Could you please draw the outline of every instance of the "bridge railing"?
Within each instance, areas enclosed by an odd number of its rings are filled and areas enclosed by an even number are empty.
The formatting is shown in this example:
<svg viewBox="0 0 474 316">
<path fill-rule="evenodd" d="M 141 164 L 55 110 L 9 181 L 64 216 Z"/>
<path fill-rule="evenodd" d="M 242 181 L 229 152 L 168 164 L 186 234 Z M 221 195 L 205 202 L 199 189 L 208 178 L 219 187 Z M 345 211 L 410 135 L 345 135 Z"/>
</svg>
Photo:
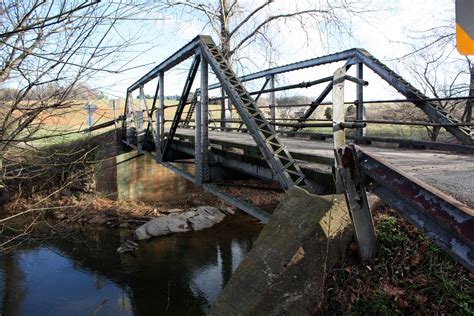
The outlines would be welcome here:
<svg viewBox="0 0 474 316">
<path fill-rule="evenodd" d="M 425 233 L 429 238 L 470 270 L 474 272 L 474 210 L 425 183 L 418 180 L 397 169 L 381 158 L 367 152 L 353 144 L 346 145 L 345 132 L 345 124 L 344 83 L 345 69 L 341 68 L 334 73 L 332 105 L 333 113 L 333 139 L 336 162 L 336 178 L 338 190 L 344 192 L 353 225 L 361 259 L 367 262 L 375 257 L 378 249 L 376 232 L 367 194 L 368 189 L 379 197 L 411 223 Z"/>
</svg>

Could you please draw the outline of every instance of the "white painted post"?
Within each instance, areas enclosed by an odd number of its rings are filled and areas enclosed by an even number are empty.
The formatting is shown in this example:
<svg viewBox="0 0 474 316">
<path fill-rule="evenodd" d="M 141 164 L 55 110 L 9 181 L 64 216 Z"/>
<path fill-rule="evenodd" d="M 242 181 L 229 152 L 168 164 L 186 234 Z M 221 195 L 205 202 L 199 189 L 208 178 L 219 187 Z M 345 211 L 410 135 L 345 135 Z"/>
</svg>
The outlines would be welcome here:
<svg viewBox="0 0 474 316">
<path fill-rule="evenodd" d="M 334 74 L 333 82 L 332 97 L 332 104 L 333 133 L 334 143 L 333 145 L 335 150 L 345 145 L 345 132 L 341 125 L 344 121 L 345 116 L 344 97 L 344 83 L 346 72 L 345 66 L 336 70 Z M 336 162 L 335 167 L 336 192 L 342 192 L 343 188 L 338 165 Z"/>
</svg>

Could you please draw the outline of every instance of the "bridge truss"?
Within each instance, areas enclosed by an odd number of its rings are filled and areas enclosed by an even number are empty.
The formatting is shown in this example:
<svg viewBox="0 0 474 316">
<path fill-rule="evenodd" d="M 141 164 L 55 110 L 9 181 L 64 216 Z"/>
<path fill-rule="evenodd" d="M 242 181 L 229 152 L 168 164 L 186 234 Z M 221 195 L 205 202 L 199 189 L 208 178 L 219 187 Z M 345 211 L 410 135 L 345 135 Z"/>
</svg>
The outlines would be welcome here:
<svg viewBox="0 0 474 316">
<path fill-rule="evenodd" d="M 362 260 L 369 260 L 376 254 L 377 244 L 370 208 L 367 201 L 366 191 L 370 190 L 422 230 L 435 242 L 454 256 L 470 270 L 474 272 L 474 211 L 465 205 L 392 167 L 386 162 L 370 155 L 357 146 L 345 144 L 345 129 L 355 129 L 359 140 L 365 136 L 365 126 L 369 122 L 365 117 L 363 94 L 363 87 L 368 84 L 363 78 L 363 67 L 371 69 L 429 117 L 431 126 L 443 127 L 457 139 L 460 145 L 445 145 L 449 149 L 459 149 L 472 153 L 474 144 L 470 133 L 472 124 L 460 122 L 365 50 L 355 49 L 274 68 L 238 78 L 209 36 L 198 36 L 128 88 L 123 128 L 127 144 L 151 153 L 148 140 L 152 137 L 156 160 L 176 172 L 265 222 L 271 215 L 243 201 L 227 196 L 212 183 L 211 165 L 218 164 L 221 158 L 211 147 L 208 130 L 215 129 L 222 131 L 236 130 L 250 134 L 260 153 L 259 157 L 266 163 L 271 172 L 270 178 L 277 181 L 284 190 L 296 185 L 304 187 L 311 191 L 318 191 L 300 165 L 303 159 L 297 160 L 282 142 L 277 126 L 292 127 L 286 134 L 297 134 L 304 127 L 331 127 L 335 160 L 329 162 L 334 165 L 337 191 L 345 193 L 353 222 Z M 325 88 L 294 123 L 278 123 L 275 114 L 275 91 L 307 87 L 326 83 Z M 166 123 L 165 114 L 164 93 L 165 73 L 192 56 L 193 59 L 171 122 Z M 344 66 L 338 69 L 333 76 L 283 87 L 275 87 L 275 76 L 287 72 L 328 64 L 343 61 Z M 195 172 L 194 176 L 181 170 L 171 163 L 176 157 L 172 149 L 180 144 L 175 135 L 180 128 L 194 128 L 194 150 Z M 221 109 L 221 119 L 213 119 L 209 107 L 209 93 L 210 89 L 222 89 L 231 103 L 241 119 L 236 120 L 227 118 Z M 347 79 L 357 84 L 356 121 L 344 122 L 344 83 Z M 309 119 L 332 91 L 333 119 L 327 122 Z M 146 103 L 143 86 L 157 77 L 158 81 L 151 108 Z M 255 102 L 263 93 L 270 93 L 271 107 L 269 120 Z M 242 83 L 264 77 L 265 81 L 260 90 L 249 92 Z M 198 72 L 200 73 L 200 85 L 190 100 L 191 89 Z M 139 89 L 140 101 L 139 108 L 135 111 L 132 93 Z M 218 78 L 218 84 L 208 85 L 210 71 Z M 356 66 L 357 74 L 355 78 L 346 73 L 351 66 Z M 240 123 L 238 128 L 229 127 L 227 123 Z M 220 126 L 210 127 L 209 122 L 219 122 Z M 265 177 L 260 169 L 253 175 Z M 144 128 L 144 112 L 147 119 L 147 127 Z"/>
</svg>

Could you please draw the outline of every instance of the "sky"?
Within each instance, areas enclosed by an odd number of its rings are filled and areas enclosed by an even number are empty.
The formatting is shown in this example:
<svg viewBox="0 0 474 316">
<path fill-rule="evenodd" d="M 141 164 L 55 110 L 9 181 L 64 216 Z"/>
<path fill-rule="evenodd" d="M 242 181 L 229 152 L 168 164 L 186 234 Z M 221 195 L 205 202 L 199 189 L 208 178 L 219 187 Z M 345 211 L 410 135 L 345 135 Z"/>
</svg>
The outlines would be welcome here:
<svg viewBox="0 0 474 316">
<path fill-rule="evenodd" d="M 272 31 L 275 39 L 275 52 L 272 56 L 272 63 L 277 66 L 332 53 L 355 47 L 364 48 L 410 81 L 410 75 L 398 59 L 409 52 L 411 48 L 407 43 L 417 41 L 421 45 L 420 41 L 413 38 L 422 36 L 426 30 L 449 23 L 454 17 L 454 0 L 373 0 L 369 8 L 374 11 L 352 19 L 350 25 L 350 37 L 347 32 L 334 32 L 321 46 L 321 37 L 316 30 L 309 30 L 306 35 L 294 22 L 276 24 L 277 31 Z M 178 15 L 169 14 L 162 16 L 165 20 L 151 21 L 127 21 L 120 26 L 119 32 L 139 34 L 143 43 L 133 48 L 133 60 L 127 67 L 138 67 L 124 73 L 99 76 L 94 84 L 112 98 L 124 97 L 126 88 L 197 35 L 203 32 L 203 22 L 195 20 L 178 20 Z M 303 81 L 313 80 L 332 74 L 338 65 L 327 66 L 278 77 L 277 83 L 297 83 Z M 373 75 L 370 71 L 365 71 L 365 79 L 370 81 L 365 93 L 366 99 L 401 98 L 393 90 Z M 181 94 L 183 80 L 190 62 L 176 66 L 176 71 L 165 76 L 165 95 Z M 258 48 L 253 48 L 253 64 L 249 63 L 243 73 L 249 73 L 262 70 L 269 67 L 258 53 Z M 283 11 L 295 2 L 288 0 L 278 0 L 273 4 Z M 318 94 L 318 88 L 293 92 L 310 96 Z M 153 95 L 154 83 L 145 86 L 145 93 Z M 244 5 L 256 6 L 260 1 L 244 1 Z M 353 98 L 355 89 L 348 88 L 347 98 Z M 260 83 L 256 82 L 253 86 L 257 87 Z"/>
</svg>

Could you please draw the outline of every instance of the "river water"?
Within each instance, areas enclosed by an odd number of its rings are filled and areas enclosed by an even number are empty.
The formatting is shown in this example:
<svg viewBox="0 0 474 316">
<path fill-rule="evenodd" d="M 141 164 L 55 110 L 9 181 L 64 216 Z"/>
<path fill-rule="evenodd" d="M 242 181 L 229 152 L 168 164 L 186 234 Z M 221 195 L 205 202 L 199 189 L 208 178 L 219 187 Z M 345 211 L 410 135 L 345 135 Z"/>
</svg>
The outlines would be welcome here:
<svg viewBox="0 0 474 316">
<path fill-rule="evenodd" d="M 262 227 L 247 215 L 239 213 L 210 229 L 153 239 L 140 244 L 139 249 L 131 255 L 127 254 L 118 255 L 115 251 L 123 237 L 130 235 L 129 231 L 109 229 L 96 229 L 92 231 L 78 232 L 66 239 L 51 239 L 27 245 L 7 254 L 0 255 L 0 315 L 204 315 L 215 300 L 239 263 L 251 248 Z M 132 153 L 117 156 L 115 161 L 106 163 L 107 170 L 98 177 L 98 188 L 113 197 L 122 199 L 159 200 L 198 191 L 192 184 L 175 175 L 146 156 L 134 157 Z"/>
</svg>

